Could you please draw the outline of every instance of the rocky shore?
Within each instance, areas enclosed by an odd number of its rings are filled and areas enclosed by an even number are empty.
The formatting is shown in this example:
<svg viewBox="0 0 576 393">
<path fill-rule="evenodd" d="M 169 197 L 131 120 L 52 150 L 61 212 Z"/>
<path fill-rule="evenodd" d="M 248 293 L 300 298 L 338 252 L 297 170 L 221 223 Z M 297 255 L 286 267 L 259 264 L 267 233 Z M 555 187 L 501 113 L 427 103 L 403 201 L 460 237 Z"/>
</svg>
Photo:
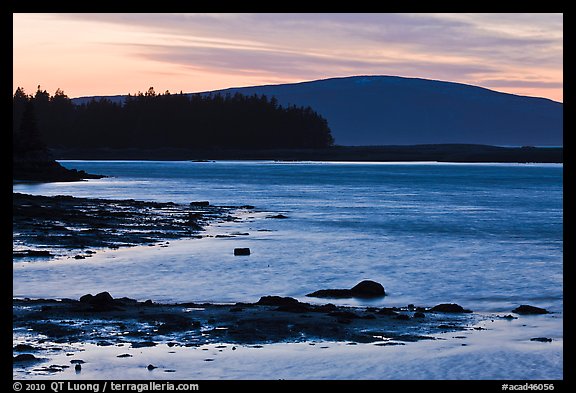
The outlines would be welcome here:
<svg viewBox="0 0 576 393">
<path fill-rule="evenodd" d="M 23 329 L 48 338 L 56 343 L 90 342 L 100 345 L 128 344 L 132 347 L 154 346 L 160 343 L 170 343 L 181 346 L 190 346 L 212 343 L 258 344 L 280 342 L 298 342 L 314 340 L 346 341 L 360 343 L 379 342 L 392 345 L 434 338 L 435 333 L 468 329 L 475 319 L 473 315 L 455 311 L 439 311 L 433 307 L 417 307 L 413 305 L 386 308 L 337 306 L 331 303 L 315 304 L 301 302 L 294 298 L 277 296 L 263 296 L 257 302 L 228 304 L 196 303 L 159 304 L 151 300 L 139 301 L 128 298 L 113 298 L 107 291 L 95 295 L 87 294 L 78 300 L 68 299 L 13 299 L 13 317 L 14 329 Z"/>
<path fill-rule="evenodd" d="M 92 256 L 95 249 L 106 248 L 115 248 L 156 243 L 172 239 L 199 236 L 204 227 L 213 221 L 235 221 L 232 210 L 252 208 L 250 206 L 232 207 L 223 207 L 211 206 L 208 202 L 184 204 L 151 202 L 131 200 L 113 200 L 64 196 L 37 196 L 17 193 L 13 193 L 13 258 L 34 257 L 48 257 L 67 255 L 80 259 Z"/>
<path fill-rule="evenodd" d="M 93 295 L 87 294 L 78 299 L 13 299 L 13 329 L 14 333 L 13 366 L 28 373 L 44 375 L 63 371 L 72 366 L 52 364 L 50 359 L 61 354 L 74 357 L 72 361 L 81 364 L 82 345 L 89 344 L 98 347 L 119 347 L 124 352 L 116 357 L 138 356 L 137 349 L 156 347 L 173 348 L 199 348 L 211 344 L 214 348 L 244 346 L 256 348 L 275 343 L 297 343 L 340 342 L 348 345 L 367 344 L 378 346 L 396 346 L 423 340 L 442 340 L 441 335 L 445 333 L 485 330 L 481 325 L 486 321 L 516 319 L 528 313 L 541 314 L 547 310 L 525 305 L 511 311 L 519 316 L 477 314 L 455 303 L 438 304 L 432 307 L 409 305 L 402 307 L 360 307 L 338 306 L 331 303 L 317 304 L 306 303 L 290 297 L 262 296 L 257 302 L 226 304 L 188 302 L 184 303 L 162 304 L 149 300 L 143 301 L 127 298 L 114 298 L 107 291 Z M 529 341 L 552 342 L 548 337 L 536 337 Z"/>
<path fill-rule="evenodd" d="M 159 304 L 151 300 L 139 301 L 128 298 L 113 298 L 107 291 L 95 295 L 87 294 L 78 300 L 66 299 L 13 299 L 13 329 L 14 333 L 13 362 L 15 368 L 46 374 L 63 371 L 70 366 L 52 365 L 38 369 L 39 364 L 50 363 L 50 358 L 64 352 L 69 356 L 79 355 L 79 344 L 122 347 L 126 350 L 163 345 L 169 347 L 198 347 L 210 344 L 221 344 L 258 347 L 264 344 L 278 343 L 331 341 L 351 344 L 372 343 L 378 346 L 401 345 L 422 340 L 435 340 L 434 334 L 472 329 L 479 316 L 458 312 L 437 311 L 433 308 L 413 306 L 384 308 L 337 306 L 331 303 L 321 304 L 304 303 L 289 297 L 263 296 L 257 302 L 228 304 L 198 303 Z"/>
</svg>

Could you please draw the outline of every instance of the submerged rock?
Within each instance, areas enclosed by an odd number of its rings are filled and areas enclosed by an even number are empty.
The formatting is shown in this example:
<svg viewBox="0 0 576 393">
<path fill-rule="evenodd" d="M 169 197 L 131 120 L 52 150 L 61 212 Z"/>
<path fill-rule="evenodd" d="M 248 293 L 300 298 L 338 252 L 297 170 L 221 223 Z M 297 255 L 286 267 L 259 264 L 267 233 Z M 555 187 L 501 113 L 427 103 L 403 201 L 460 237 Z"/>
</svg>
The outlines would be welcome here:
<svg viewBox="0 0 576 393">
<path fill-rule="evenodd" d="M 350 289 L 323 289 L 307 294 L 308 297 L 327 298 L 373 298 L 385 296 L 385 289 L 381 284 L 370 280 L 364 280 Z"/>
<path fill-rule="evenodd" d="M 545 309 L 529 305 L 522 305 L 512 310 L 512 312 L 523 315 L 549 314 L 548 313 L 550 312 Z"/>
</svg>

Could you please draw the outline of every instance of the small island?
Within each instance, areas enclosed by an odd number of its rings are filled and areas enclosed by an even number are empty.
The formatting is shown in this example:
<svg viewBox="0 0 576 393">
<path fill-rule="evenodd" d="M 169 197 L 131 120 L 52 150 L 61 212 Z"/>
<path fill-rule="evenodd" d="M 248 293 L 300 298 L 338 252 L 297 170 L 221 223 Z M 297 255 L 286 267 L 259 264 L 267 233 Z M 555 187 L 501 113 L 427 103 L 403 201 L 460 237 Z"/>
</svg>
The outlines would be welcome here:
<svg viewBox="0 0 576 393">
<path fill-rule="evenodd" d="M 43 138 L 39 129 L 35 112 L 35 107 L 33 101 L 24 96 L 19 98 L 23 100 L 22 105 L 23 105 L 21 118 L 18 128 L 13 128 L 13 138 L 12 167 L 13 181 L 43 182 L 72 181 L 77 181 L 87 179 L 97 179 L 105 176 L 89 174 L 82 170 L 68 169 L 64 167 L 55 160 Z"/>
</svg>

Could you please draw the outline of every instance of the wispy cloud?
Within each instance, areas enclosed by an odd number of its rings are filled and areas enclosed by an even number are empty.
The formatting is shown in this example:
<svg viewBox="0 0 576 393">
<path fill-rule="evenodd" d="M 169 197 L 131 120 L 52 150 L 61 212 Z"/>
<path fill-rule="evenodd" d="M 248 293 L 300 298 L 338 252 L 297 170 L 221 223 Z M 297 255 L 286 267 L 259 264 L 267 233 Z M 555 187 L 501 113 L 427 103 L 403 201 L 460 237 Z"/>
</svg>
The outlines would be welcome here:
<svg viewBox="0 0 576 393">
<path fill-rule="evenodd" d="M 189 69 L 213 71 L 229 74 L 256 75 L 283 80 L 305 80 L 320 77 L 360 74 L 391 74 L 483 84 L 483 80 L 493 85 L 520 86 L 519 81 L 525 81 L 523 87 L 529 87 L 528 79 L 539 78 L 541 85 L 551 88 L 560 84 L 563 55 L 562 14 L 380 14 L 374 13 L 232 14 L 49 14 L 44 17 L 63 23 L 67 21 L 99 23 L 107 30 L 121 29 L 129 33 L 116 36 L 104 35 L 100 44 L 122 45 L 135 60 L 143 59 Z"/>
</svg>

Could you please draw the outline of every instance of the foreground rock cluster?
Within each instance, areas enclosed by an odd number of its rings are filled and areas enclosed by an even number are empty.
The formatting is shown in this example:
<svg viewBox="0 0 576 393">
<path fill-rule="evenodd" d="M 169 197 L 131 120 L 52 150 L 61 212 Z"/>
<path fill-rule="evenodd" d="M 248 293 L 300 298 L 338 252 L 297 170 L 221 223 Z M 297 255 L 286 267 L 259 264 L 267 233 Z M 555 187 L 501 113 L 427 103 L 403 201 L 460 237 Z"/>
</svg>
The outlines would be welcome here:
<svg viewBox="0 0 576 393">
<path fill-rule="evenodd" d="M 23 329 L 47 337 L 57 343 L 92 342 L 101 345 L 112 345 L 122 342 L 134 346 L 153 346 L 161 342 L 169 342 L 175 345 L 190 346 L 218 342 L 244 344 L 305 341 L 314 339 L 335 341 L 399 343 L 433 338 L 432 334 L 467 329 L 474 320 L 473 316 L 453 310 L 445 312 L 440 308 L 418 307 L 411 305 L 404 307 L 356 307 L 338 306 L 331 303 L 315 304 L 301 302 L 294 298 L 277 296 L 263 296 L 257 302 L 228 304 L 198 303 L 158 304 L 151 300 L 139 301 L 128 298 L 113 298 L 107 291 L 96 295 L 86 294 L 78 300 L 66 299 L 58 300 L 42 299 L 38 300 L 15 299 L 13 305 L 13 319 L 14 329 Z"/>
<path fill-rule="evenodd" d="M 439 304 L 432 307 L 409 305 L 405 307 L 356 307 L 338 306 L 331 303 L 313 304 L 302 302 L 294 298 L 270 295 L 261 297 L 257 302 L 228 304 L 193 303 L 160 304 L 151 300 L 141 301 L 124 297 L 116 299 L 106 291 L 95 295 L 86 294 L 78 300 L 68 299 L 13 299 L 13 327 L 15 332 L 26 331 L 27 342 L 14 345 L 14 366 L 25 367 L 46 360 L 42 355 L 66 345 L 80 343 L 91 343 L 101 346 L 113 345 L 133 348 L 154 347 L 161 344 L 169 346 L 197 347 L 207 344 L 223 343 L 256 346 L 267 343 L 329 341 L 345 342 L 349 344 L 370 343 L 380 346 L 397 345 L 424 340 L 435 340 L 440 333 L 484 329 L 474 326 L 484 318 L 454 303 Z M 525 309 L 541 314 L 549 311 L 532 306 L 524 305 L 512 311 L 522 316 Z M 530 341 L 551 342 L 551 338 L 537 337 Z M 518 318 L 509 315 L 498 318 Z"/>
</svg>

